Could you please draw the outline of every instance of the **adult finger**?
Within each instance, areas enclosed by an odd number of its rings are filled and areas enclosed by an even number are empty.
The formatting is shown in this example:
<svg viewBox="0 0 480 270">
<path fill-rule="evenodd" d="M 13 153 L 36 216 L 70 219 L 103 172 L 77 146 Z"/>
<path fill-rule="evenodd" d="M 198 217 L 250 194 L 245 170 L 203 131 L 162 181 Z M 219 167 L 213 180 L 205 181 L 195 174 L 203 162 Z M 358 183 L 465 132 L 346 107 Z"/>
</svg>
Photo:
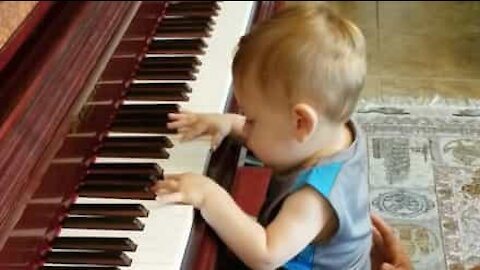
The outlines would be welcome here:
<svg viewBox="0 0 480 270">
<path fill-rule="evenodd" d="M 391 264 L 387 263 L 383 263 L 381 266 L 381 270 L 394 270 L 397 268 Z M 399 270 L 407 270 L 405 269 L 396 269 Z"/>
<path fill-rule="evenodd" d="M 397 240 L 394 233 L 392 228 L 388 225 L 385 222 L 381 217 L 375 214 L 371 214 L 371 218 L 373 225 L 381 235 L 383 240 L 385 244 L 393 243 L 397 241 Z"/>
</svg>

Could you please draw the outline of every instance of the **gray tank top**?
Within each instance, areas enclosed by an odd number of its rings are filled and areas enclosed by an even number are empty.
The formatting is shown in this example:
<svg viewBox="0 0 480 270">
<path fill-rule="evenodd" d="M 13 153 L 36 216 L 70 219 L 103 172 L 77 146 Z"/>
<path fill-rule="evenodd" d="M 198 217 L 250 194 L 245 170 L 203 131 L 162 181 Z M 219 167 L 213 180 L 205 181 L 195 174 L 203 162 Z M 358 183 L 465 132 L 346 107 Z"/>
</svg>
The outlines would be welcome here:
<svg viewBox="0 0 480 270">
<path fill-rule="evenodd" d="M 354 135 L 354 141 L 349 148 L 329 158 L 320 161 L 311 168 L 282 175 L 274 175 L 269 187 L 267 197 L 260 214 L 259 221 L 265 226 L 274 218 L 286 196 L 304 186 L 308 185 L 317 191 L 330 202 L 338 219 L 338 228 L 335 234 L 326 242 L 309 244 L 304 250 L 282 267 L 286 269 L 333 269 L 337 270 L 352 269 L 371 269 L 370 260 L 370 253 L 372 242 L 368 190 L 368 164 L 366 143 L 362 132 L 356 123 L 350 121 L 349 125 Z"/>
</svg>

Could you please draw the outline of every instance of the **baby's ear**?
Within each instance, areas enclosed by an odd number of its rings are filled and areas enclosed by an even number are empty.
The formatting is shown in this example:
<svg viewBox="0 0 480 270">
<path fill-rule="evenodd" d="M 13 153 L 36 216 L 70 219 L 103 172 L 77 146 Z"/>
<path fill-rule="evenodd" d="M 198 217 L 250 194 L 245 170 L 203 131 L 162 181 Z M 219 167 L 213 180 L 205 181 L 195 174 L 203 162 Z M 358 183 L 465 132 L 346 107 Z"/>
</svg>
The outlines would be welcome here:
<svg viewBox="0 0 480 270">
<path fill-rule="evenodd" d="M 296 138 L 298 142 L 304 142 L 313 134 L 317 127 L 318 121 L 318 115 L 316 111 L 313 107 L 305 103 L 298 103 L 292 108 L 292 112 L 295 138 Z"/>
</svg>

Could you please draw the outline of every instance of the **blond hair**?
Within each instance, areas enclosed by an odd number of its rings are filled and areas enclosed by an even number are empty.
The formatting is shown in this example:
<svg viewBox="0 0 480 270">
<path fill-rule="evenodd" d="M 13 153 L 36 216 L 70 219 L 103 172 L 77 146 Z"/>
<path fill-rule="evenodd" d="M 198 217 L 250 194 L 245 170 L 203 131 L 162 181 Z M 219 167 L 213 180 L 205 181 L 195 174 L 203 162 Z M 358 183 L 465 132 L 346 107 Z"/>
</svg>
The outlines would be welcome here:
<svg viewBox="0 0 480 270">
<path fill-rule="evenodd" d="M 256 27 L 247 35 L 240 40 L 233 62 L 233 74 L 236 85 L 242 85 L 248 78 L 253 81 L 263 96 L 267 96 L 269 100 L 281 98 L 286 99 L 289 103 L 296 102 L 307 102 L 316 108 L 330 120 L 342 122 L 348 120 L 355 108 L 361 90 L 363 86 L 366 71 L 365 50 L 365 40 L 360 30 L 351 22 L 339 16 L 324 4 L 295 5 L 282 10 L 269 20 Z"/>
</svg>

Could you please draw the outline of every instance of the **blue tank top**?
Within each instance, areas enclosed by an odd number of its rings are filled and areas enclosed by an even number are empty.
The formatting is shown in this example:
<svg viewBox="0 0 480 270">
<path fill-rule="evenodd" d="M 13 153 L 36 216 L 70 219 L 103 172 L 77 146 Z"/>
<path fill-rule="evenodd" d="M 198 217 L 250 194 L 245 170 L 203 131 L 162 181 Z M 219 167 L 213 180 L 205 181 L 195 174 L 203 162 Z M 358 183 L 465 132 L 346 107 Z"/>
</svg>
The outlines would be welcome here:
<svg viewBox="0 0 480 270">
<path fill-rule="evenodd" d="M 372 242 L 368 190 L 368 164 L 366 143 L 362 132 L 354 122 L 348 122 L 354 136 L 354 141 L 349 148 L 329 158 L 319 161 L 315 166 L 301 171 L 291 172 L 287 175 L 277 175 L 272 179 L 266 201 L 260 215 L 260 222 L 266 225 L 272 220 L 280 208 L 282 202 L 289 194 L 305 186 L 309 186 L 321 194 L 331 205 L 338 219 L 338 229 L 328 241 L 320 243 L 311 243 L 296 256 L 282 267 L 290 270 L 323 269 L 341 270 L 352 269 L 371 269 L 370 260 L 370 253 Z"/>
</svg>

